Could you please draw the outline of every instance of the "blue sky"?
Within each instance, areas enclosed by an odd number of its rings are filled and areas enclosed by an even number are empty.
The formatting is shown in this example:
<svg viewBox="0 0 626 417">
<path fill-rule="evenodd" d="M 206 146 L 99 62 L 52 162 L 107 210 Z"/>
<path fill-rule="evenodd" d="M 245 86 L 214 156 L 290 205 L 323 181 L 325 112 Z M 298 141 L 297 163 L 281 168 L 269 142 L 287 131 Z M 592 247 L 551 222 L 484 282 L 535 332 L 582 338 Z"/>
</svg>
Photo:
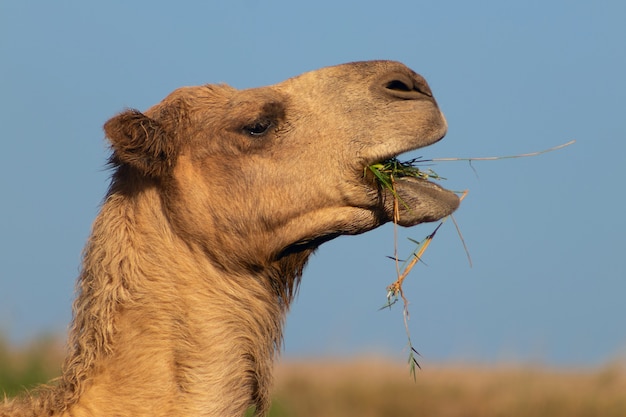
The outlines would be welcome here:
<svg viewBox="0 0 626 417">
<path fill-rule="evenodd" d="M 17 343 L 44 333 L 63 333 L 67 325 L 81 250 L 108 184 L 107 151 L 101 127 L 108 118 L 126 107 L 145 109 L 179 86 L 223 82 L 242 88 L 272 84 L 305 71 L 353 60 L 390 59 L 402 61 L 427 78 L 450 125 L 445 140 L 408 157 L 457 157 L 506 155 L 541 150 L 576 138 L 574 147 L 533 158 L 473 163 L 476 174 L 466 162 L 440 163 L 435 168 L 449 188 L 470 190 L 456 217 L 475 264 L 470 268 L 452 223 L 445 225 L 404 287 L 410 300 L 412 340 L 426 363 L 444 361 L 535 361 L 558 365 L 595 365 L 626 357 L 626 227 L 623 182 L 626 178 L 626 3 L 619 1 L 464 1 L 306 2 L 235 0 L 227 2 L 152 2 L 4 1 L 0 4 L 0 123 L 2 127 L 0 164 L 0 329 Z M 384 257 L 393 253 L 393 230 L 390 225 L 361 236 L 340 238 L 321 247 L 311 260 L 287 324 L 284 353 L 286 357 L 383 354 L 404 360 L 406 343 L 400 308 L 378 312 L 385 299 L 385 288 L 394 278 L 393 264 Z M 401 231 L 401 254 L 414 249 L 406 237 L 421 239 L 433 229 L 427 225 Z"/>
</svg>

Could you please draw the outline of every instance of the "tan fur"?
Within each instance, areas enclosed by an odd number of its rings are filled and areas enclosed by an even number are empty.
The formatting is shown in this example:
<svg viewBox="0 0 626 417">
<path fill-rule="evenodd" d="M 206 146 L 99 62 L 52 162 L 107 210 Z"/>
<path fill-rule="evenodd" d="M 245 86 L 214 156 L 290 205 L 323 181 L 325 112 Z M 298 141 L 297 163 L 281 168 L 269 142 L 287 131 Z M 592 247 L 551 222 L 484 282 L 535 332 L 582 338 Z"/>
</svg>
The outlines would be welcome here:
<svg viewBox="0 0 626 417">
<path fill-rule="evenodd" d="M 33 393 L 0 405 L 0 416 L 240 416 L 253 404 L 260 416 L 268 411 L 273 360 L 282 342 L 282 321 L 295 292 L 307 258 L 318 245 L 339 235 L 362 233 L 393 219 L 390 194 L 362 175 L 367 165 L 440 140 L 447 126 L 424 79 L 401 64 L 384 60 L 340 65 L 307 73 L 274 86 L 240 91 L 224 85 L 181 88 L 144 113 L 129 109 L 108 121 L 104 127 L 112 147 L 113 181 L 85 249 L 62 378 Z M 401 208 L 400 224 L 407 225 L 436 220 L 452 212 L 459 203 L 454 194 L 426 182 L 400 181 L 397 190 L 411 208 Z"/>
</svg>

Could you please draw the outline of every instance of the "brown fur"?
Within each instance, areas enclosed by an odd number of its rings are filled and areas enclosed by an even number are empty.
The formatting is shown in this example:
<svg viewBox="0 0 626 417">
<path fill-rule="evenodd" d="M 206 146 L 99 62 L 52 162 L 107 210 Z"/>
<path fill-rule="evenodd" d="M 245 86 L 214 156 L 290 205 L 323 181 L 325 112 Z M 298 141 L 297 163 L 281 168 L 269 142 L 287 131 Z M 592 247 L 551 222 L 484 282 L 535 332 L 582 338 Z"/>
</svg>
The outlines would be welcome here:
<svg viewBox="0 0 626 417">
<path fill-rule="evenodd" d="M 181 88 L 144 113 L 129 109 L 108 121 L 104 128 L 112 147 L 113 180 L 85 249 L 63 375 L 49 387 L 0 406 L 0 416 L 240 416 L 253 404 L 260 416 L 268 411 L 273 360 L 282 342 L 282 324 L 308 257 L 319 244 L 342 234 L 360 234 L 392 219 L 393 205 L 388 194 L 362 173 L 367 165 L 440 140 L 447 126 L 424 79 L 399 63 L 384 61 L 347 64 L 307 73 L 270 87 L 239 91 L 224 85 Z M 452 212 L 459 203 L 454 194 L 422 181 L 402 180 L 397 191 L 410 208 L 401 208 L 400 224 L 409 225 L 435 220 Z"/>
</svg>

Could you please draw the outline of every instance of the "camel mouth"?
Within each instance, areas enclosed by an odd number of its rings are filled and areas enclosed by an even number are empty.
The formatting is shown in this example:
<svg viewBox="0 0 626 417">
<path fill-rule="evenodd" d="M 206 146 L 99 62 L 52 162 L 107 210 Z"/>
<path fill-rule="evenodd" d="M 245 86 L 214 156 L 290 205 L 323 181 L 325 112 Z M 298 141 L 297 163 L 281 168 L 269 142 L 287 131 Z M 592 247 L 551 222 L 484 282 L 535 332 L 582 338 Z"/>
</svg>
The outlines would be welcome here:
<svg viewBox="0 0 626 417">
<path fill-rule="evenodd" d="M 437 221 L 453 213 L 459 207 L 460 199 L 457 194 L 428 179 L 443 179 L 431 171 L 424 171 L 416 166 L 417 159 L 401 163 L 395 156 L 378 163 L 368 165 L 365 169 L 373 174 L 378 194 L 379 207 L 388 221 L 394 221 L 403 226 L 413 226 L 421 223 Z"/>
</svg>

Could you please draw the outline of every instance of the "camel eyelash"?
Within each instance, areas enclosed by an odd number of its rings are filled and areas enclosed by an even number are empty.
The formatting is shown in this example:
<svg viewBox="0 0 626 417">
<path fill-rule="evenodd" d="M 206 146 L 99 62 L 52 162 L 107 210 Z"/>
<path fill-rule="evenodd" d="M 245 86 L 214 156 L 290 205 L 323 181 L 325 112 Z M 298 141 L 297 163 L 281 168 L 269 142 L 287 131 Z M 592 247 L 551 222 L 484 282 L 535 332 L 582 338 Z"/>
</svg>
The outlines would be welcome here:
<svg viewBox="0 0 626 417">
<path fill-rule="evenodd" d="M 242 130 L 250 136 L 255 137 L 261 137 L 267 134 L 269 131 L 275 124 L 274 122 L 268 119 L 262 119 L 253 123 L 245 125 Z"/>
</svg>

